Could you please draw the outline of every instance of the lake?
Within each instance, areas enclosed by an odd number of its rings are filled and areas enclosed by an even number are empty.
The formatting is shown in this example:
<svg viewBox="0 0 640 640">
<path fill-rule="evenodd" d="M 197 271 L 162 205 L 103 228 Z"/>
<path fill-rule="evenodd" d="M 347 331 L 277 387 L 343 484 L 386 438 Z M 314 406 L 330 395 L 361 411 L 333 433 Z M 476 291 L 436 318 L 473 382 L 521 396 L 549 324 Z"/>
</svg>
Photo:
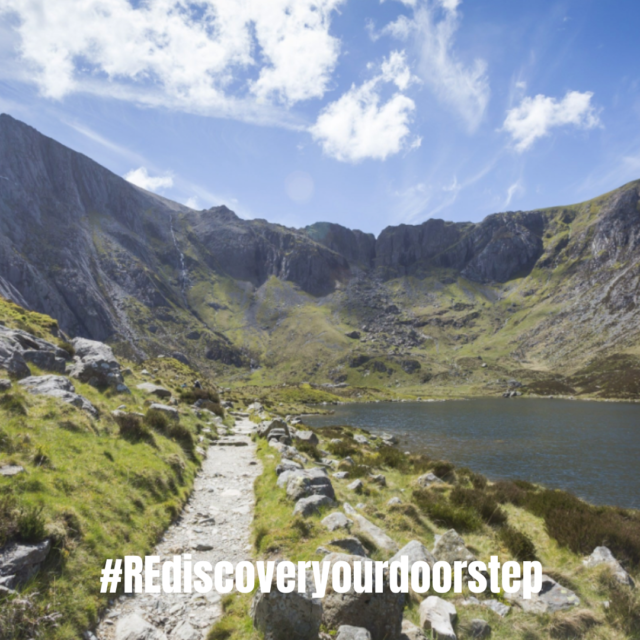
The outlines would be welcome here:
<svg viewBox="0 0 640 640">
<path fill-rule="evenodd" d="M 401 450 L 426 453 L 434 458 L 448 460 L 459 466 L 466 466 L 493 479 L 522 479 L 570 491 L 592 503 L 640 508 L 640 404 L 633 404 L 519 398 L 515 399 L 476 399 L 465 401 L 355 404 L 338 405 L 333 416 L 307 416 L 304 421 L 313 426 L 325 426 L 335 424 L 350 425 L 368 429 L 373 433 L 387 432 L 398 436 Z"/>
</svg>

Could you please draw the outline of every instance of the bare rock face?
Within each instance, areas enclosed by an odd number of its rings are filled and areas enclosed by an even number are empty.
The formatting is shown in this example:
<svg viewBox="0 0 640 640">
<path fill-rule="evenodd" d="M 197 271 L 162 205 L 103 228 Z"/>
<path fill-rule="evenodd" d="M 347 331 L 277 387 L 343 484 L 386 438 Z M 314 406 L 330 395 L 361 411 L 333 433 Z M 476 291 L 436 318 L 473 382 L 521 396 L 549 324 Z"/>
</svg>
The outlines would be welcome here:
<svg viewBox="0 0 640 640">
<path fill-rule="evenodd" d="M 400 640 L 402 617 L 405 595 L 401 593 L 395 594 L 391 592 L 388 580 L 388 575 L 385 575 L 383 593 L 356 593 L 352 586 L 351 590 L 344 594 L 335 593 L 330 587 L 323 600 L 323 610 L 322 621 L 330 629 L 338 629 L 343 625 L 347 625 L 366 629 L 371 635 L 371 640 Z M 339 561 L 343 561 L 351 565 L 353 574 L 353 562 L 372 562 L 357 556 L 337 553 L 332 553 L 325 557 L 324 561 L 332 565 Z"/>
<path fill-rule="evenodd" d="M 254 627 L 262 632 L 266 640 L 317 640 L 322 618 L 322 604 L 320 600 L 312 597 L 314 590 L 313 574 L 307 571 L 306 582 L 306 593 L 300 593 L 296 590 L 287 594 L 278 591 L 274 580 L 269 593 L 257 592 L 252 603 L 251 611 Z"/>
</svg>

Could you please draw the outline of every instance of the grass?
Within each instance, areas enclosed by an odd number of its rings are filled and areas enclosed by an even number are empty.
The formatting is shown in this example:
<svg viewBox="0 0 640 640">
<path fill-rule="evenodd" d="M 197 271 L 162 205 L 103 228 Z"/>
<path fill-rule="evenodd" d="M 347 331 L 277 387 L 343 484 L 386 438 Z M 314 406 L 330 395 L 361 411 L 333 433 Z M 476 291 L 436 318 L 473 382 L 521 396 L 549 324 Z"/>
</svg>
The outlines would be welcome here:
<svg viewBox="0 0 640 640">
<path fill-rule="evenodd" d="M 53 548 L 37 576 L 21 589 L 19 596 L 0 598 L 0 636 L 4 640 L 15 640 L 35 636 L 55 640 L 74 640 L 94 624 L 112 596 L 100 593 L 99 578 L 105 559 L 149 553 L 172 520 L 178 515 L 190 491 L 199 462 L 195 449 L 194 435 L 198 430 L 198 418 L 188 409 L 182 409 L 180 424 L 146 420 L 130 413 L 144 411 L 144 397 L 133 388 L 133 395 L 126 397 L 111 396 L 74 380 L 77 391 L 89 399 L 101 412 L 97 420 L 79 409 L 51 398 L 11 393 L 0 394 L 0 464 L 20 464 L 26 471 L 10 478 L 0 477 L 0 546 L 9 541 L 38 542 L 46 537 L 52 540 Z M 124 401 L 130 414 L 116 421 L 109 413 Z M 157 374 L 166 385 L 168 368 Z"/>
</svg>

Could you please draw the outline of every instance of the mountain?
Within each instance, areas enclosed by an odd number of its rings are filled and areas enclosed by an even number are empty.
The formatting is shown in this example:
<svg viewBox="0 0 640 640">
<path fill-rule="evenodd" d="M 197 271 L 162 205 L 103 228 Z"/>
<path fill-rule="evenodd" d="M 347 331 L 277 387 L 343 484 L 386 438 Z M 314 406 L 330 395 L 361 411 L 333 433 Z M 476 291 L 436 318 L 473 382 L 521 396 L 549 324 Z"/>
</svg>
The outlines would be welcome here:
<svg viewBox="0 0 640 640">
<path fill-rule="evenodd" d="M 640 311 L 638 305 L 640 269 L 640 182 L 634 182 L 586 203 L 534 211 L 494 214 L 476 224 L 431 219 L 419 225 L 388 226 L 378 237 L 328 222 L 296 230 L 262 220 L 242 220 L 224 206 L 198 212 L 143 190 L 8 115 L 0 115 L 0 294 L 26 307 L 54 316 L 67 334 L 109 341 L 116 351 L 138 359 L 176 351 L 238 384 L 268 384 L 307 381 L 320 384 L 397 387 L 418 395 L 482 393 L 496 394 L 520 384 L 531 393 L 635 398 L 640 392 Z"/>
</svg>

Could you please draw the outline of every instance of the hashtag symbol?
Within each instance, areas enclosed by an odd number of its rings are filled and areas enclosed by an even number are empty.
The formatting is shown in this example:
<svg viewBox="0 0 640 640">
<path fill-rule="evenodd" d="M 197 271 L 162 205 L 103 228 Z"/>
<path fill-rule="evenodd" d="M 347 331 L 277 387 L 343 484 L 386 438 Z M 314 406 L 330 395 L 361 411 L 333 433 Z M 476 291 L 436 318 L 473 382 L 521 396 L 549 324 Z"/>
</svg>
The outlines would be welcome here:
<svg viewBox="0 0 640 640">
<path fill-rule="evenodd" d="M 110 584 L 111 587 L 109 593 L 115 593 L 118 585 L 122 578 L 122 559 L 115 559 L 115 565 L 112 569 L 113 559 L 106 559 L 105 567 L 102 571 L 101 584 L 101 593 L 106 593 Z"/>
</svg>

